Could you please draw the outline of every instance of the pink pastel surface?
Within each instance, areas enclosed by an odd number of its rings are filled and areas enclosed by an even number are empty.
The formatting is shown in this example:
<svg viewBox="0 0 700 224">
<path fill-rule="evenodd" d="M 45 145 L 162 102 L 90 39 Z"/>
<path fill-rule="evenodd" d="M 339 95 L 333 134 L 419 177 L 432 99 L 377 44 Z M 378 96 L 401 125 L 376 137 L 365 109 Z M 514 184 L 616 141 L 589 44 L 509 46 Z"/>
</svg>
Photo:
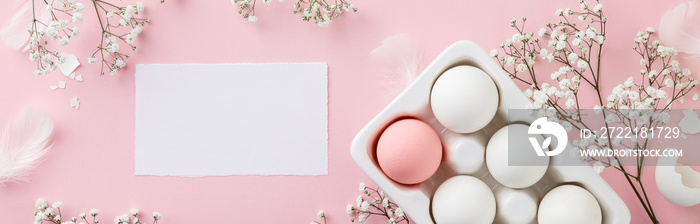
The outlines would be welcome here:
<svg viewBox="0 0 700 224">
<path fill-rule="evenodd" d="M 55 143 L 45 162 L 36 169 L 29 182 L 0 187 L 0 218 L 2 223 L 30 223 L 32 219 L 34 201 L 40 197 L 63 201 L 63 217 L 75 216 L 92 208 L 100 208 L 102 222 L 107 222 L 135 207 L 148 214 L 156 210 L 165 215 L 161 223 L 308 223 L 316 218 L 318 209 L 325 209 L 329 223 L 349 223 L 344 205 L 353 204 L 358 193 L 357 182 L 370 182 L 350 157 L 349 148 L 354 135 L 394 97 L 386 85 L 396 79 L 381 73 L 382 65 L 370 60 L 368 54 L 387 36 L 406 32 L 423 52 L 426 65 L 449 45 L 459 40 L 471 40 L 488 50 L 495 48 L 515 32 L 508 26 L 511 18 L 528 17 L 527 30 L 536 31 L 546 22 L 555 20 L 554 11 L 558 8 L 578 8 L 577 0 L 521 1 L 450 1 L 352 0 L 359 12 L 342 15 L 325 29 L 301 21 L 300 16 L 291 14 L 293 1 L 257 5 L 258 23 L 252 24 L 242 19 L 228 0 L 204 1 L 170 0 L 163 4 L 147 0 L 145 15 L 152 19 L 136 42 L 138 48 L 126 68 L 115 76 L 99 76 L 99 66 L 86 64 L 86 56 L 92 53 L 99 40 L 99 28 L 90 1 L 81 0 L 86 4 L 80 35 L 60 50 L 77 54 L 83 64 L 76 72 L 85 78 L 83 83 L 68 80 L 57 71 L 37 78 L 32 73 L 36 65 L 28 60 L 28 55 L 0 45 L 0 84 L 0 127 L 4 127 L 11 116 L 28 104 L 44 109 L 55 122 Z M 134 64 L 223 63 L 326 62 L 327 61 L 329 69 L 329 174 L 325 176 L 240 176 L 195 178 L 134 176 Z M 603 86 L 607 91 L 640 69 L 639 59 L 631 49 L 636 32 L 649 26 L 657 27 L 663 13 L 683 0 L 660 1 L 645 0 L 641 1 L 603 1 L 608 19 Z M 653 166 L 643 169 L 645 183 L 657 215 L 663 223 L 700 223 L 700 206 L 680 207 L 669 203 L 659 194 L 654 183 Z M 620 173 L 607 168 L 602 175 L 626 202 L 632 214 L 632 223 L 649 223 L 644 210 Z M 7 0 L 0 9 L 0 20 L 4 26 L 24 0 Z M 67 81 L 67 89 L 54 91 L 48 89 L 60 80 Z M 675 108 L 700 108 L 700 104 L 685 97 L 686 103 Z M 79 96 L 81 106 L 79 111 L 69 107 L 69 99 Z M 386 223 L 386 219 L 369 219 L 369 223 Z M 692 64 L 693 72 L 700 73 L 700 64 Z M 550 72 L 543 70 L 541 76 L 548 77 Z"/>
<path fill-rule="evenodd" d="M 424 181 L 431 177 L 439 167 L 442 157 L 442 145 L 439 137 L 435 131 L 427 124 L 417 119 L 402 119 L 391 124 L 382 132 L 377 143 L 376 154 L 377 152 L 377 160 L 382 170 L 387 176 L 393 180 L 403 184 L 416 184 Z"/>
</svg>

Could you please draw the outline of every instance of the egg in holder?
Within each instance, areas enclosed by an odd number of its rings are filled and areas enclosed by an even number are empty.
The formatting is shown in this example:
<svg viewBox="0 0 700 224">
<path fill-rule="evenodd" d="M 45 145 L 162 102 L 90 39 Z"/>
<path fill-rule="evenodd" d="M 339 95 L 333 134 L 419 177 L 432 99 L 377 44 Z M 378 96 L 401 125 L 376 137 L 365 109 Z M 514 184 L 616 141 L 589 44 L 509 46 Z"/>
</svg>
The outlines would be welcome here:
<svg viewBox="0 0 700 224">
<path fill-rule="evenodd" d="M 526 136 L 508 136 L 509 131 L 526 130 L 533 120 L 529 117 L 508 116 L 508 109 L 524 109 L 531 101 L 526 98 L 505 72 L 475 43 L 468 41 L 459 41 L 448 48 L 437 57 L 414 82 L 375 117 L 356 135 L 351 147 L 351 154 L 358 165 L 369 177 L 417 223 L 565 223 L 578 217 L 580 223 L 630 223 L 630 214 L 625 204 L 609 185 L 588 166 L 555 166 L 559 157 L 532 157 L 544 166 L 508 166 L 508 141 L 515 141 L 524 147 L 531 147 Z M 562 198 L 575 198 L 579 203 L 567 202 Z"/>
</svg>

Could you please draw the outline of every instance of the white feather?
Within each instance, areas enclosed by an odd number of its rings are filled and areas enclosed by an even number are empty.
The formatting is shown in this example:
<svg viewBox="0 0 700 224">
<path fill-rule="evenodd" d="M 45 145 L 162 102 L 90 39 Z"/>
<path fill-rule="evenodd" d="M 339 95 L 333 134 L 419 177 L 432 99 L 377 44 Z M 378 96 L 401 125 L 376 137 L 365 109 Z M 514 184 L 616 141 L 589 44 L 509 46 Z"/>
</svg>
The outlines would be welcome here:
<svg viewBox="0 0 700 224">
<path fill-rule="evenodd" d="M 700 7 L 699 9 L 697 2 L 683 3 L 668 11 L 664 14 L 660 22 L 659 29 L 659 36 L 663 44 L 667 46 L 673 47 L 680 52 L 687 53 L 696 61 L 700 61 Z"/>
<path fill-rule="evenodd" d="M 19 50 L 23 46 L 28 43 L 30 36 L 28 32 L 31 28 L 33 16 L 32 11 L 33 7 L 32 6 L 33 0 L 26 0 L 19 8 L 7 26 L 0 30 L 0 38 L 2 38 L 8 46 L 15 50 Z M 34 10 L 36 13 L 36 19 L 45 23 L 43 24 L 48 24 L 47 20 L 51 14 L 46 10 L 46 6 L 43 1 L 37 1 L 34 6 Z M 37 30 L 42 31 L 43 27 L 39 26 Z M 23 50 L 25 52 L 28 48 L 28 44 L 26 46 Z"/>
<path fill-rule="evenodd" d="M 11 182 L 26 181 L 29 174 L 42 160 L 47 151 L 51 148 L 50 141 L 53 130 L 53 123 L 49 117 L 41 110 L 34 108 L 24 108 L 19 117 L 14 119 L 10 123 L 9 127 L 0 140 L 0 184 Z"/>
<path fill-rule="evenodd" d="M 382 45 L 373 50 L 370 54 L 371 58 L 374 60 L 385 64 L 386 72 L 391 75 L 392 81 L 390 88 L 392 97 L 399 93 L 415 79 L 420 71 L 422 56 L 412 44 L 407 34 L 398 34 L 386 38 L 382 41 Z"/>
</svg>

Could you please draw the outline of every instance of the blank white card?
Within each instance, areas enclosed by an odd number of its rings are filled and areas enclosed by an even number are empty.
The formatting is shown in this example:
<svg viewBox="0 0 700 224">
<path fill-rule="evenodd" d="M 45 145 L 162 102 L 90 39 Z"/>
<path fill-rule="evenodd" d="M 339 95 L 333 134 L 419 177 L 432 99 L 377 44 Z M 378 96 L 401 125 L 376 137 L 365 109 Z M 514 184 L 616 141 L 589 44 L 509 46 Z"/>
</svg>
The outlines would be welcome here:
<svg viewBox="0 0 700 224">
<path fill-rule="evenodd" d="M 230 64 L 136 65 L 135 169 L 136 175 L 181 176 L 264 175 L 324 175 L 328 173 L 327 68 L 326 63 L 276 63 L 272 64 Z"/>
</svg>

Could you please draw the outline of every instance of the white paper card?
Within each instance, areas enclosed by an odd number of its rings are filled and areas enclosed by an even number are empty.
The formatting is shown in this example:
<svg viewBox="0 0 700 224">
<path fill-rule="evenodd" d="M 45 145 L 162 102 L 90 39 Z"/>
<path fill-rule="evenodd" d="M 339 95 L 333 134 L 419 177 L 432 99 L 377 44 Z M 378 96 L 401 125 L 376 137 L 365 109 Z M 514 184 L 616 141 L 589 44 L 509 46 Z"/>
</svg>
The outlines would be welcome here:
<svg viewBox="0 0 700 224">
<path fill-rule="evenodd" d="M 324 175 L 328 173 L 327 148 L 328 144 L 327 87 L 327 65 L 323 63 L 276 63 L 272 64 L 220 64 L 206 65 L 196 64 L 174 65 L 136 65 L 135 169 L 136 175 L 179 176 L 269 175 Z"/>
</svg>

